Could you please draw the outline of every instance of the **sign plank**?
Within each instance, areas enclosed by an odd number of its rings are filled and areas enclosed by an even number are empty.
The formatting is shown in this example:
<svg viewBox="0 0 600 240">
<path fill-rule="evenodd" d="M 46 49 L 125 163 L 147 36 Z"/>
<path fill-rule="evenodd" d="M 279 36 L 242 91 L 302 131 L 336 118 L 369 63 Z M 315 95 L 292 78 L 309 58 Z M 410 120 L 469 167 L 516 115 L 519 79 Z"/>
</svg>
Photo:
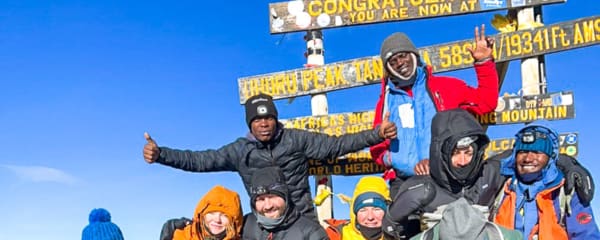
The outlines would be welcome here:
<svg viewBox="0 0 600 240">
<path fill-rule="evenodd" d="M 371 156 L 367 150 L 366 150 L 355 153 L 352 153 L 338 159 L 320 160 L 309 160 L 309 175 L 358 175 L 382 173 L 385 169 L 384 167 L 375 163 L 371 160 Z M 574 132 L 560 133 L 560 153 L 575 157 L 578 155 L 578 133 Z M 492 156 L 506 150 L 512 149 L 515 139 L 513 138 L 492 139 L 486 149 L 485 156 Z"/>
<path fill-rule="evenodd" d="M 519 123 L 524 123 L 539 120 L 554 120 L 571 119 L 575 117 L 575 110 L 574 99 L 572 91 L 564 91 L 555 93 L 525 96 L 503 96 L 498 99 L 498 106 L 494 112 L 483 115 L 476 115 L 476 117 L 482 125 L 495 125 Z"/>
<path fill-rule="evenodd" d="M 293 1 L 274 3 L 269 4 L 270 24 L 270 34 L 276 34 L 319 29 L 343 27 L 357 25 L 378 23 L 447 16 L 482 12 L 496 10 L 503 10 L 518 7 L 528 7 L 544 4 L 563 3 L 567 0 L 447 0 L 305 0 L 303 1 Z"/>
<path fill-rule="evenodd" d="M 250 97 L 262 92 L 272 95 L 274 99 L 279 99 L 305 95 L 314 94 L 378 83 L 380 82 L 384 72 L 381 59 L 376 55 L 327 64 L 319 67 L 297 69 L 248 77 L 238 78 L 238 84 L 240 100 L 242 104 Z M 594 45 L 600 43 L 600 16 L 588 17 L 527 30 L 501 34 L 490 36 L 495 39 L 494 56 L 497 62 L 502 62 Z M 472 67 L 473 60 L 467 49 L 474 44 L 472 39 L 468 39 L 420 48 L 419 53 L 426 62 L 433 67 L 433 72 L 445 72 Z"/>
<path fill-rule="evenodd" d="M 499 125 L 531 122 L 537 120 L 556 120 L 571 119 L 575 117 L 575 113 L 574 96 L 572 91 L 562 91 L 553 93 L 525 96 L 503 96 L 498 99 L 498 106 L 494 112 L 476 117 L 482 125 Z M 364 111 L 342 113 L 319 116 L 307 116 L 280 120 L 286 128 L 304 129 L 309 131 L 323 133 L 338 136 L 349 133 L 354 133 L 372 128 L 372 124 L 374 119 L 374 110 Z"/>
</svg>

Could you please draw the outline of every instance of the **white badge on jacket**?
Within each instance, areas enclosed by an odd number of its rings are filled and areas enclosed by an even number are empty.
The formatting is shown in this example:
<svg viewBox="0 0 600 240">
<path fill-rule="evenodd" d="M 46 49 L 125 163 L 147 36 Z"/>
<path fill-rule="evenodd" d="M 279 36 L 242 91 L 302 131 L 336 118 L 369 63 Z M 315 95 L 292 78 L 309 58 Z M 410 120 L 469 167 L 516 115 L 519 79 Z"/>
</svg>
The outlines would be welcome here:
<svg viewBox="0 0 600 240">
<path fill-rule="evenodd" d="M 398 106 L 398 112 L 402 127 L 403 128 L 414 128 L 415 124 L 414 119 L 414 111 L 411 103 L 406 103 Z"/>
</svg>

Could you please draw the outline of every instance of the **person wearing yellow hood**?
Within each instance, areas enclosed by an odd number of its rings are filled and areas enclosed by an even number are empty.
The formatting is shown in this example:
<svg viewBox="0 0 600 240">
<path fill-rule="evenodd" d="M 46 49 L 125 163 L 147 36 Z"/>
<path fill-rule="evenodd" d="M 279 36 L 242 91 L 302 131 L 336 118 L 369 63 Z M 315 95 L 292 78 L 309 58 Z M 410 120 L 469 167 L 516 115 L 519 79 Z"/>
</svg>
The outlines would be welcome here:
<svg viewBox="0 0 600 240">
<path fill-rule="evenodd" d="M 199 202 L 195 210 L 192 221 L 186 221 L 185 218 L 179 219 L 174 219 L 167 221 L 163 227 L 160 239 L 179 240 L 236 240 L 241 239 L 241 231 L 243 224 L 243 218 L 240 199 L 237 193 L 219 185 L 217 185 L 210 190 Z"/>
<path fill-rule="evenodd" d="M 340 239 L 363 240 L 373 240 L 384 239 L 384 235 L 382 229 L 382 223 L 389 204 L 391 200 L 389 196 L 389 189 L 384 179 L 376 176 L 365 176 L 360 179 L 356 185 L 351 203 L 350 214 L 350 222 L 339 225 L 340 221 L 331 219 L 327 221 L 330 225 L 327 230 L 328 236 L 333 240 Z"/>
</svg>

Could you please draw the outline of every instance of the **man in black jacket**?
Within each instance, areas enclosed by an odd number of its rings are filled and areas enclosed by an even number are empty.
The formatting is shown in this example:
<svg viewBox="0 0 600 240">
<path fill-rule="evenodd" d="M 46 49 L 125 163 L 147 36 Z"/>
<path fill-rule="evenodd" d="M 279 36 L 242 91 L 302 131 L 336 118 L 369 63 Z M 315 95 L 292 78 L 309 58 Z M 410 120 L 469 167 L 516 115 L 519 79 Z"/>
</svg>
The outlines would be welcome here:
<svg viewBox="0 0 600 240">
<path fill-rule="evenodd" d="M 244 220 L 243 235 L 243 239 L 248 240 L 260 240 L 267 239 L 276 240 L 291 239 L 322 240 L 329 239 L 323 227 L 309 217 L 301 215 L 294 206 L 293 202 L 289 201 L 289 195 L 288 186 L 286 186 L 283 174 L 279 167 L 267 167 L 255 171 L 252 177 L 250 194 L 251 200 L 252 213 L 246 215 Z"/>
<path fill-rule="evenodd" d="M 241 177 L 247 192 L 250 193 L 251 176 L 258 169 L 273 166 L 282 168 L 286 183 L 289 187 L 291 200 L 302 214 L 310 217 L 316 220 L 308 179 L 308 159 L 330 159 L 339 157 L 345 154 L 357 151 L 381 142 L 385 139 L 392 139 L 396 137 L 396 125 L 386 120 L 377 128 L 356 133 L 343 135 L 338 137 L 294 129 L 284 129 L 282 124 L 277 121 L 278 113 L 271 96 L 261 94 L 249 98 L 245 104 L 247 123 L 250 129 L 250 134 L 216 150 L 193 151 L 172 149 L 165 147 L 159 147 L 153 139 L 145 132 L 145 137 L 147 141 L 143 151 L 145 161 L 149 163 L 159 162 L 158 163 L 187 171 L 198 172 L 237 171 Z"/>
</svg>

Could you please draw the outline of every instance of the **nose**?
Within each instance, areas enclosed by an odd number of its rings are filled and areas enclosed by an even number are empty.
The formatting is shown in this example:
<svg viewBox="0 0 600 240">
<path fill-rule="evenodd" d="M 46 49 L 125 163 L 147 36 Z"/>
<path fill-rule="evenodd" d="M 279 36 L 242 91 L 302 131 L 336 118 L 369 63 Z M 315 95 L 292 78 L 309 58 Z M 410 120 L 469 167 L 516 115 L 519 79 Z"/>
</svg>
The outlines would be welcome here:
<svg viewBox="0 0 600 240">
<path fill-rule="evenodd" d="M 464 166 L 468 164 L 467 158 L 466 154 L 462 153 L 460 153 L 459 156 L 458 163 L 456 163 L 460 166 Z"/>
<path fill-rule="evenodd" d="M 215 221 L 215 222 L 220 223 L 221 223 L 222 216 L 224 216 L 224 214 L 219 212 L 217 215 L 217 217 Z"/>
<path fill-rule="evenodd" d="M 266 198 L 264 201 L 264 209 L 266 209 L 267 210 L 272 208 L 273 206 L 273 202 L 272 204 L 271 198 Z"/>
<path fill-rule="evenodd" d="M 536 156 L 534 152 L 528 151 L 530 152 L 527 152 L 525 157 L 525 161 L 532 161 L 537 158 L 536 157 Z"/>
</svg>

